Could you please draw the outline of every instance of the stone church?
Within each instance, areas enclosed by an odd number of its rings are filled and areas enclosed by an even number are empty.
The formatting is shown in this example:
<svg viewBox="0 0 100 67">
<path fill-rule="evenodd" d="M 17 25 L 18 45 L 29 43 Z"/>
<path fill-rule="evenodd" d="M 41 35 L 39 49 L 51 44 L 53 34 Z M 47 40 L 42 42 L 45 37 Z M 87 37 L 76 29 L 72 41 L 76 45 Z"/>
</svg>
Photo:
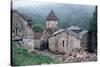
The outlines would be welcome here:
<svg viewBox="0 0 100 67">
<path fill-rule="evenodd" d="M 31 18 L 24 15 L 15 10 L 12 10 L 12 20 L 13 18 L 12 23 L 12 41 L 18 42 L 20 43 L 20 47 L 24 47 L 26 49 L 30 52 L 34 51 L 34 48 L 44 49 L 48 49 L 53 52 L 61 53 L 65 53 L 73 49 L 78 48 L 86 49 L 88 40 L 87 39 L 88 33 L 87 35 L 88 31 L 76 26 L 71 26 L 67 28 L 63 29 L 59 28 L 58 23 L 58 19 L 56 15 L 54 13 L 52 9 L 51 11 L 47 17 L 46 20 L 46 27 L 42 33 L 37 33 L 35 35 L 32 29 L 32 22 Z M 39 36 L 37 35 L 39 34 Z"/>
<path fill-rule="evenodd" d="M 87 38 L 88 34 L 87 35 L 88 31 L 76 26 L 71 26 L 65 29 L 63 29 L 59 28 L 58 23 L 58 19 L 54 13 L 52 9 L 46 20 L 46 28 L 43 33 L 42 38 L 41 36 L 40 41 L 41 45 L 43 42 L 43 44 L 42 47 L 43 45 L 47 47 L 50 51 L 60 53 L 65 53 L 73 49 L 77 48 L 81 48 L 86 49 L 87 45 L 87 40 L 88 42 Z M 44 45 L 43 41 L 44 42 L 46 43 Z"/>
<path fill-rule="evenodd" d="M 12 27 L 11 32 L 12 30 L 11 35 L 12 33 L 11 37 L 12 35 L 12 41 L 15 42 L 19 43 L 19 46 L 24 48 L 28 50 L 30 52 L 34 51 L 34 39 L 33 41 L 34 34 L 32 28 L 32 22 L 31 18 L 28 17 L 20 13 L 16 10 L 12 10 L 11 13 L 12 22 L 12 26 L 10 27 Z M 18 45 L 17 44 L 17 46 L 18 46 Z"/>
</svg>

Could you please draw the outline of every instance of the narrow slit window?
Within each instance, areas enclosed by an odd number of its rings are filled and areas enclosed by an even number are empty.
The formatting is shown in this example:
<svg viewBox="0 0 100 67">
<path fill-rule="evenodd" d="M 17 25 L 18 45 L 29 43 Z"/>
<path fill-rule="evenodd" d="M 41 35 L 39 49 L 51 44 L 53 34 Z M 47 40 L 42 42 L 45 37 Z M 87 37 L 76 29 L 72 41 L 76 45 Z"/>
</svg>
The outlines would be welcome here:
<svg viewBox="0 0 100 67">
<path fill-rule="evenodd" d="M 62 42 L 63 44 L 63 48 L 64 46 L 64 40 Z"/>
</svg>

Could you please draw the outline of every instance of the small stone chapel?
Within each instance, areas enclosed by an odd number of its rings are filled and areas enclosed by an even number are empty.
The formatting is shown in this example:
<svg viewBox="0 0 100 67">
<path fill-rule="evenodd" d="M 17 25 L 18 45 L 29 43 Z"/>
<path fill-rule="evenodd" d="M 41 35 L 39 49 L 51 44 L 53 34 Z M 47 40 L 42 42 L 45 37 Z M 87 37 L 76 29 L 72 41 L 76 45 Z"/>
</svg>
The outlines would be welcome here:
<svg viewBox="0 0 100 67">
<path fill-rule="evenodd" d="M 78 48 L 86 49 L 87 45 L 87 40 L 88 42 L 87 38 L 88 34 L 87 35 L 88 31 L 76 26 L 71 26 L 65 29 L 63 29 L 59 28 L 58 23 L 58 19 L 56 15 L 54 13 L 52 9 L 50 13 L 47 17 L 46 20 L 46 29 L 44 31 L 42 36 L 40 40 L 41 40 L 41 43 L 46 42 L 44 43 L 48 43 L 49 44 L 45 44 L 43 45 L 47 46 L 50 51 L 55 52 L 61 53 L 65 53 L 73 49 Z"/>
</svg>

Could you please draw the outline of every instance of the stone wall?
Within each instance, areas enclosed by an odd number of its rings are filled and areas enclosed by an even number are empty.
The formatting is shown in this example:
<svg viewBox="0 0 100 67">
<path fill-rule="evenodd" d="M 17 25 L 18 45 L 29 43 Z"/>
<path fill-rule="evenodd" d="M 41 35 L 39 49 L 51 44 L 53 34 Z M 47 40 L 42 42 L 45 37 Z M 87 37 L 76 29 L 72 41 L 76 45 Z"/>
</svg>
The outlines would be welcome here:
<svg viewBox="0 0 100 67">
<path fill-rule="evenodd" d="M 75 48 L 80 48 L 80 40 L 73 36 L 65 32 L 62 32 L 58 34 L 53 36 L 48 39 L 49 41 L 49 49 L 54 52 L 64 53 L 68 53 L 66 52 L 70 51 Z"/>
<path fill-rule="evenodd" d="M 62 53 L 67 51 L 67 37 L 66 32 L 63 32 L 59 34 L 51 37 L 49 39 L 49 48 L 51 51 L 58 52 L 62 52 Z"/>
<path fill-rule="evenodd" d="M 51 20 L 46 22 L 46 27 L 52 29 L 53 29 L 57 28 L 58 24 L 58 22 L 57 21 L 53 21 Z"/>
<path fill-rule="evenodd" d="M 34 35 L 31 25 L 27 24 L 30 22 L 26 21 L 16 10 L 16 12 L 12 12 L 12 21 L 13 19 L 12 24 L 12 41 L 16 41 L 21 43 L 19 44 L 22 46 L 19 46 L 25 48 L 26 49 L 30 52 L 34 51 L 34 44 L 33 35 Z"/>
<path fill-rule="evenodd" d="M 34 48 L 40 49 L 40 40 L 38 39 L 34 39 Z"/>
<path fill-rule="evenodd" d="M 55 36 L 52 36 L 54 37 L 50 37 L 48 40 L 49 44 L 49 50 L 53 51 L 54 52 L 58 49 L 55 47 L 56 41 Z"/>
<path fill-rule="evenodd" d="M 73 36 L 69 34 L 68 39 L 68 46 L 69 50 L 71 50 L 75 48 L 80 48 L 80 40 Z"/>
<path fill-rule="evenodd" d="M 23 41 L 22 47 L 28 50 L 28 52 L 33 52 L 34 50 L 34 41 L 35 40 L 31 39 L 26 38 L 28 39 L 23 39 L 22 43 Z"/>
<path fill-rule="evenodd" d="M 33 36 L 34 38 L 33 34 L 34 35 L 32 28 L 32 27 L 27 24 L 26 23 L 23 33 L 23 40 L 26 40 L 23 42 L 27 42 L 26 43 L 27 46 L 26 46 L 29 52 L 35 51 L 34 50 L 34 41 Z"/>
<path fill-rule="evenodd" d="M 24 20 L 18 15 L 20 14 L 12 13 L 12 36 L 15 40 L 16 37 L 22 37 L 24 28 L 24 23 L 22 21 Z"/>
<path fill-rule="evenodd" d="M 57 36 L 56 34 L 57 44 L 55 44 L 59 46 L 57 46 L 58 52 L 62 52 L 62 53 L 66 52 L 68 48 L 67 41 L 67 36 L 66 32 L 63 32 L 59 33 Z"/>
</svg>

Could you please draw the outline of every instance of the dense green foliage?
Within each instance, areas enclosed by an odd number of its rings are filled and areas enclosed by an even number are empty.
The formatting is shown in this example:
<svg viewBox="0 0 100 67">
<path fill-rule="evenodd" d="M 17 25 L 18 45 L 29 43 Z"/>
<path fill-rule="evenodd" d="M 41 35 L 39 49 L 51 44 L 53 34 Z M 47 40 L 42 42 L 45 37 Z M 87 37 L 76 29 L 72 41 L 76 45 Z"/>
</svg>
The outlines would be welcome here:
<svg viewBox="0 0 100 67">
<path fill-rule="evenodd" d="M 23 65 L 35 65 L 39 64 L 48 63 L 46 64 L 54 63 L 54 60 L 46 56 L 39 55 L 34 53 L 28 53 L 26 49 L 20 48 L 13 46 L 14 44 L 13 43 L 12 47 L 13 45 L 12 49 L 13 47 L 12 52 L 12 65 L 16 66 Z"/>
<path fill-rule="evenodd" d="M 95 7 L 95 11 L 93 15 L 93 17 L 90 24 L 91 28 L 90 26 L 90 31 L 92 35 L 92 46 L 93 50 L 95 50 L 96 52 L 97 46 L 97 7 Z"/>
<path fill-rule="evenodd" d="M 45 27 L 41 24 L 33 24 L 32 29 L 33 27 L 33 31 L 38 32 L 42 32 L 44 28 Z"/>
<path fill-rule="evenodd" d="M 83 29 L 87 29 L 88 30 L 90 26 L 89 27 L 90 21 L 91 20 L 94 10 L 94 6 L 90 5 L 78 5 L 66 4 L 68 5 L 64 4 L 52 4 L 52 2 L 50 6 L 49 4 L 45 6 L 46 5 L 42 5 L 36 6 L 35 7 L 31 5 L 28 5 L 24 7 L 20 7 L 20 5 L 17 9 L 19 12 L 28 16 L 31 16 L 32 18 L 33 25 L 34 24 L 43 24 L 41 25 L 45 26 L 46 20 L 47 17 L 51 10 L 52 8 L 54 12 L 58 19 L 58 21 L 59 27 L 64 28 L 74 25 L 82 27 Z"/>
</svg>

